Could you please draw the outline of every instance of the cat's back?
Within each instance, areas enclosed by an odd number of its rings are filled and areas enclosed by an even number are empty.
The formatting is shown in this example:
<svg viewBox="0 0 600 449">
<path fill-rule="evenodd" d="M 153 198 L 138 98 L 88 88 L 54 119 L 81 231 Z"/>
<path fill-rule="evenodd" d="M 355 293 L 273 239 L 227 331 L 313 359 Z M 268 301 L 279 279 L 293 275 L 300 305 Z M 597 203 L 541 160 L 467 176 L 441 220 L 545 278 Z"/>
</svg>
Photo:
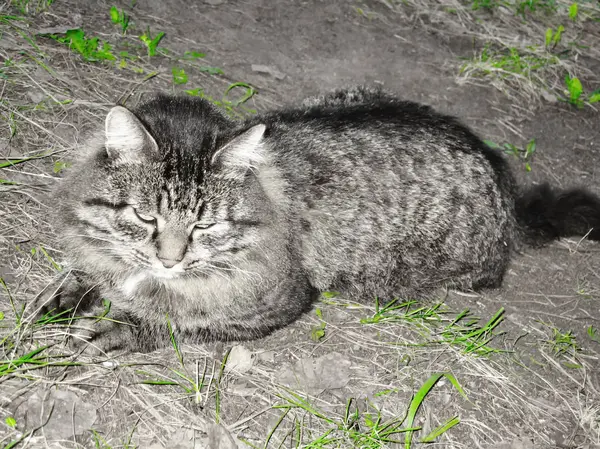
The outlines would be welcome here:
<svg viewBox="0 0 600 449">
<path fill-rule="evenodd" d="M 478 255 L 488 254 L 512 232 L 513 181 L 505 160 L 456 119 L 438 113 L 428 106 L 401 100 L 383 91 L 375 90 L 336 91 L 327 96 L 307 100 L 301 107 L 271 113 L 257 118 L 267 125 L 266 143 L 276 155 L 276 162 L 290 185 L 302 226 L 303 253 L 314 283 L 321 286 L 331 285 L 338 273 L 354 273 L 355 283 L 362 276 L 389 276 L 390 260 L 401 247 L 404 262 L 418 272 L 427 272 L 427 264 L 438 258 L 453 260 L 447 264 L 455 272 L 462 265 L 479 264 Z M 376 267 L 387 267 L 380 273 Z"/>
<path fill-rule="evenodd" d="M 461 190 L 466 196 L 469 190 L 483 189 L 487 191 L 497 188 L 510 196 L 513 180 L 507 163 L 501 154 L 485 145 L 477 136 L 455 118 L 438 113 L 428 106 L 400 99 L 378 88 L 356 87 L 305 100 L 301 106 L 267 113 L 252 120 L 268 125 L 265 140 L 275 155 L 275 163 L 280 164 L 292 183 L 299 183 L 317 196 L 320 191 L 325 199 L 340 194 L 345 188 L 353 190 L 357 195 L 368 197 L 370 191 L 382 189 L 377 198 L 387 197 L 390 189 L 403 190 L 429 186 L 432 194 L 437 190 Z M 333 191 L 324 193 L 329 186 Z"/>
</svg>

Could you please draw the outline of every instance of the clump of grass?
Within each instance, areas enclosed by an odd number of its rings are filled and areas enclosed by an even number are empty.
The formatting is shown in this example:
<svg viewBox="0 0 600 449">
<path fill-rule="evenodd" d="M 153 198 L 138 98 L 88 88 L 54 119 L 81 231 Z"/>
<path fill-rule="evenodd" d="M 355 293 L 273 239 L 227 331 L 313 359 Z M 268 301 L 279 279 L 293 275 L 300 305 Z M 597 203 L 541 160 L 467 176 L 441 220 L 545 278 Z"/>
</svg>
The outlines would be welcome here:
<svg viewBox="0 0 600 449">
<path fill-rule="evenodd" d="M 576 338 L 572 331 L 568 331 L 564 332 L 555 327 L 551 327 L 552 337 L 546 341 L 552 353 L 558 357 L 566 355 L 573 355 L 580 351 L 581 349 L 577 342 Z"/>
<path fill-rule="evenodd" d="M 597 343 L 600 343 L 600 334 L 594 326 L 589 326 L 586 330 L 587 334 L 590 339 L 591 340 Z"/>
<path fill-rule="evenodd" d="M 378 449 L 391 444 L 403 444 L 406 449 L 413 447 L 413 439 L 415 432 L 421 431 L 422 427 L 415 425 L 416 417 L 426 398 L 440 380 L 446 378 L 466 400 L 467 396 L 455 377 L 449 373 L 436 373 L 429 377 L 414 395 L 404 415 L 385 420 L 381 411 L 367 401 L 366 407 L 359 407 L 356 399 L 352 398 L 348 399 L 343 413 L 339 416 L 332 415 L 320 409 L 303 396 L 287 388 L 277 395 L 282 402 L 272 407 L 283 412 L 268 435 L 262 447 L 266 449 L 275 438 L 284 421 L 293 411 L 293 431 L 285 431 L 279 442 L 281 448 L 289 439 L 289 447 L 303 447 L 315 449 L 321 449 L 345 447 L 353 447 L 365 449 Z M 427 434 L 419 438 L 419 443 L 429 443 L 434 442 L 447 431 L 461 422 L 455 415 Z M 303 425 L 304 419 L 299 417 L 297 411 L 319 421 L 322 426 L 317 435 L 306 430 Z M 256 449 L 261 447 L 242 439 L 248 445 Z"/>
<path fill-rule="evenodd" d="M 439 333 L 441 338 L 437 342 L 461 347 L 464 354 L 473 354 L 479 356 L 488 356 L 494 353 L 505 352 L 499 349 L 488 346 L 492 339 L 499 335 L 495 332 L 497 328 L 503 320 L 504 308 L 500 308 L 485 325 L 480 325 L 478 317 L 472 317 L 468 309 L 466 309 L 462 312 L 448 325 Z"/>
<path fill-rule="evenodd" d="M 509 95 L 518 95 L 521 90 L 526 94 L 539 96 L 540 89 L 550 90 L 546 80 L 553 72 L 559 70 L 563 61 L 555 55 L 550 53 L 540 45 L 531 45 L 524 47 L 509 46 L 497 42 L 493 43 L 487 43 L 478 55 L 464 63 L 459 71 L 459 79 L 466 80 L 473 78 L 486 78 L 496 87 Z"/>
<path fill-rule="evenodd" d="M 463 60 L 458 71 L 458 81 L 479 85 L 491 85 L 524 103 L 534 105 L 544 98 L 549 101 L 561 100 L 572 103 L 570 94 L 565 95 L 564 82 L 565 76 L 578 79 L 591 90 L 600 80 L 598 74 L 591 71 L 581 58 L 600 61 L 600 36 L 588 31 L 590 22 L 597 22 L 600 17 L 600 5 L 596 2 L 574 2 L 570 0 L 476 0 L 466 2 L 455 0 L 439 5 L 421 0 L 406 0 L 393 9 L 409 17 L 425 10 L 433 23 L 444 23 L 444 29 L 450 35 L 465 35 L 473 38 L 474 53 L 472 57 L 461 55 Z M 582 103 L 573 103 L 578 107 L 590 103 L 589 97 L 581 97 Z"/>
<path fill-rule="evenodd" d="M 488 356 L 494 353 L 504 352 L 488 345 L 498 334 L 497 329 L 503 320 L 504 308 L 499 309 L 492 318 L 482 325 L 480 323 L 480 318 L 473 316 L 467 308 L 453 318 L 448 309 L 442 307 L 441 303 L 430 306 L 418 306 L 416 301 L 410 301 L 400 302 L 396 299 L 382 306 L 377 298 L 376 301 L 375 311 L 372 316 L 360 319 L 361 324 L 369 325 L 382 324 L 394 324 L 400 322 L 407 322 L 413 324 L 430 335 L 420 346 L 444 344 L 460 347 L 462 352 L 466 354 L 473 354 L 479 356 Z"/>
</svg>

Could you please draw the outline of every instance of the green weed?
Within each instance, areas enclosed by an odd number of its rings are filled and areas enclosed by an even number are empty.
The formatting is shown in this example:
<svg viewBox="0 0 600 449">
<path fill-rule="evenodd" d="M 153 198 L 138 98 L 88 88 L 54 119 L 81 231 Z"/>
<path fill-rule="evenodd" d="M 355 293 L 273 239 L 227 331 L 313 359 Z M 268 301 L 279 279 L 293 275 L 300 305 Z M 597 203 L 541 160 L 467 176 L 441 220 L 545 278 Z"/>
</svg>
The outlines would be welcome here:
<svg viewBox="0 0 600 449">
<path fill-rule="evenodd" d="M 186 84 L 188 81 L 188 76 L 183 68 L 175 67 L 172 68 L 173 83 L 177 85 Z"/>
<path fill-rule="evenodd" d="M 184 54 L 183 59 L 186 60 L 192 60 L 200 58 L 204 58 L 206 55 L 203 53 L 198 52 L 194 51 L 185 51 Z"/>
<path fill-rule="evenodd" d="M 71 166 L 71 162 L 57 161 L 54 164 L 53 168 L 53 172 L 56 174 L 58 174 L 62 172 L 65 169 L 69 168 Z"/>
<path fill-rule="evenodd" d="M 546 30 L 545 37 L 545 45 L 547 49 L 551 50 L 555 48 L 562 40 L 562 35 L 565 30 L 564 25 L 559 25 L 556 30 L 549 28 Z"/>
<path fill-rule="evenodd" d="M 110 10 L 110 16 L 113 24 L 121 26 L 122 34 L 125 34 L 129 25 L 130 20 L 130 16 L 123 10 L 119 11 L 116 6 L 112 6 Z"/>
<path fill-rule="evenodd" d="M 576 355 L 581 349 L 574 334 L 570 331 L 564 332 L 551 324 L 543 322 L 540 322 L 551 331 L 551 336 L 544 342 L 555 357 L 570 356 Z"/>
<path fill-rule="evenodd" d="M 490 10 L 501 5 L 501 2 L 497 0 L 473 0 L 471 7 L 474 11 L 481 9 L 486 9 Z"/>
<path fill-rule="evenodd" d="M 315 326 L 311 329 L 311 339 L 316 342 L 320 341 L 325 335 L 326 323 L 323 318 L 321 309 L 316 308 L 315 312 L 319 320 L 319 325 Z"/>
<path fill-rule="evenodd" d="M 166 34 L 163 32 L 159 32 L 155 37 L 151 37 L 149 28 L 145 33 L 138 38 L 147 46 L 148 56 L 155 56 L 157 51 L 157 47 L 159 43 Z"/>
<path fill-rule="evenodd" d="M 195 96 L 206 99 L 224 110 L 228 115 L 236 117 L 242 117 L 246 114 L 255 114 L 256 110 L 244 107 L 244 104 L 256 94 L 255 88 L 246 83 L 238 82 L 229 85 L 220 101 L 204 93 L 203 88 L 197 88 L 185 90 L 184 92 L 191 96 Z M 240 90 L 244 93 L 236 99 L 230 99 L 232 92 Z"/>
<path fill-rule="evenodd" d="M 554 14 L 557 10 L 557 5 L 556 0 L 526 0 L 522 1 L 516 1 L 515 6 L 516 13 L 524 17 L 525 17 L 527 11 L 534 13 L 539 11 L 548 14 Z"/>
<path fill-rule="evenodd" d="M 509 143 L 504 143 L 501 145 L 489 140 L 483 140 L 487 145 L 493 149 L 502 150 L 506 154 L 513 156 L 524 163 L 525 170 L 530 173 L 531 169 L 531 162 L 534 154 L 536 150 L 536 139 L 531 139 L 524 148 L 518 147 L 513 144 Z"/>
<path fill-rule="evenodd" d="M 215 75 L 224 74 L 223 70 L 217 67 L 200 66 L 196 68 L 201 72 L 205 72 L 211 75 Z"/>
<path fill-rule="evenodd" d="M 597 343 L 600 343 L 600 335 L 597 330 L 594 326 L 589 326 L 586 330 L 588 337 L 593 341 Z"/>
<path fill-rule="evenodd" d="M 81 29 L 73 29 L 68 31 L 62 36 L 54 34 L 50 35 L 50 37 L 62 43 L 67 45 L 73 50 L 81 55 L 84 60 L 91 62 L 107 60 L 112 62 L 116 59 L 112 51 L 112 46 L 107 42 L 101 42 L 98 37 L 89 38 L 85 36 L 85 32 Z"/>
<path fill-rule="evenodd" d="M 581 81 L 575 77 L 572 78 L 568 75 L 566 75 L 565 80 L 566 89 L 568 94 L 567 102 L 579 108 L 583 108 L 586 102 L 592 104 L 600 101 L 600 88 L 588 95 L 585 94 Z"/>
<path fill-rule="evenodd" d="M 514 47 L 496 48 L 490 44 L 486 44 L 477 61 L 478 65 L 478 71 L 480 76 L 498 76 L 501 78 L 509 78 L 514 75 L 521 75 L 529 78 L 532 73 L 559 63 L 558 57 L 552 55 L 542 56 L 523 51 Z M 468 66 L 466 63 L 461 69 L 462 73 Z M 537 50 L 533 46 L 530 50 Z"/>
<path fill-rule="evenodd" d="M 169 368 L 174 377 L 162 375 L 158 377 L 154 374 L 141 370 L 137 370 L 136 373 L 142 375 L 148 378 L 141 381 L 142 384 L 161 386 L 175 386 L 183 390 L 185 393 L 194 398 L 195 403 L 202 404 L 203 400 L 202 394 L 204 390 L 209 388 L 211 384 L 206 382 L 207 368 L 208 368 L 206 359 L 202 371 L 197 360 L 195 370 L 195 374 L 190 374 L 186 365 L 169 318 L 166 317 L 170 341 L 179 362 L 180 369 Z"/>
<path fill-rule="evenodd" d="M 577 3 L 573 3 L 569 8 L 569 17 L 572 21 L 576 21 L 578 16 L 578 5 Z"/>
<path fill-rule="evenodd" d="M 11 428 L 16 428 L 17 422 L 14 417 L 10 416 L 7 416 L 5 420 L 6 425 Z"/>
</svg>

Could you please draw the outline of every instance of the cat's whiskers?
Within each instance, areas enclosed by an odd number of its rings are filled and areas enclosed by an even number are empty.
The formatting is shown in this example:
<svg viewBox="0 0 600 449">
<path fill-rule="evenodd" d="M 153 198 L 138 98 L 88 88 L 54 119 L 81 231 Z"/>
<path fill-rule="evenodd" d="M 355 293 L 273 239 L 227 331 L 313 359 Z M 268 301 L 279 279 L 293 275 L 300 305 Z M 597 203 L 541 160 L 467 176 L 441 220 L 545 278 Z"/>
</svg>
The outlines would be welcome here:
<svg viewBox="0 0 600 449">
<path fill-rule="evenodd" d="M 228 267 L 222 266 L 218 266 L 214 265 L 209 262 L 207 265 L 218 270 L 233 272 L 243 275 L 249 278 L 257 277 L 261 281 L 263 280 L 262 275 L 256 272 L 245 270 L 235 265 L 230 262 L 227 262 Z"/>
</svg>

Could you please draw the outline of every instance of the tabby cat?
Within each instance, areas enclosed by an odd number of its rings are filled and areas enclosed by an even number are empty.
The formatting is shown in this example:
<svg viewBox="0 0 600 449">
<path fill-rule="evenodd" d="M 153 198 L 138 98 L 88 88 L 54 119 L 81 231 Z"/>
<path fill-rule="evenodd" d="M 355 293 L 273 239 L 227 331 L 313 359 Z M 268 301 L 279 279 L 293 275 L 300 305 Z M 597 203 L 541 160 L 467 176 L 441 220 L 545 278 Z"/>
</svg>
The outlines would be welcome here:
<svg viewBox="0 0 600 449">
<path fill-rule="evenodd" d="M 80 147 L 81 157 L 55 192 L 59 206 L 54 223 L 71 270 L 47 305 L 88 307 L 88 314 L 99 314 L 103 298 L 111 301 L 109 317 L 124 324 L 102 319 L 77 336 L 101 351 L 114 349 L 149 350 L 168 342 L 167 318 L 179 339 L 190 342 L 258 338 L 290 323 L 310 308 L 319 291 L 334 290 L 354 299 L 418 297 L 441 285 L 463 290 L 499 286 L 514 248 L 521 243 L 539 245 L 572 233 L 600 240 L 600 198 L 582 189 L 561 191 L 544 185 L 520 191 L 501 153 L 491 149 L 456 119 L 436 113 L 429 107 L 399 99 L 383 90 L 359 86 L 306 100 L 302 105 L 263 113 L 242 122 L 233 121 L 205 99 L 160 95 L 132 110 L 117 105 L 108 113 L 102 138 Z"/>
</svg>

